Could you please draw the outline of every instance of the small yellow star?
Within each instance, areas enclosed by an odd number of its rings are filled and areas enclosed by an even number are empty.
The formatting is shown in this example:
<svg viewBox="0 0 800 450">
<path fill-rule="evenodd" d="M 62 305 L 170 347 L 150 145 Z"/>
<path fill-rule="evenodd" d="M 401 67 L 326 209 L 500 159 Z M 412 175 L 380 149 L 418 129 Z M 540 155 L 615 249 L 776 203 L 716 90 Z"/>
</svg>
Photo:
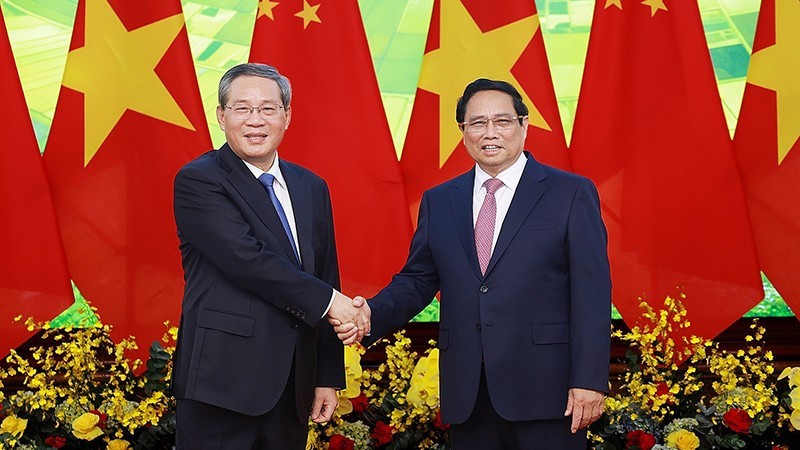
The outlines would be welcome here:
<svg viewBox="0 0 800 450">
<path fill-rule="evenodd" d="M 295 14 L 295 16 L 302 18 L 304 22 L 304 30 L 312 21 L 314 22 L 321 23 L 321 21 L 317 14 L 320 4 L 315 5 L 311 5 L 305 0 L 303 1 L 304 5 L 303 10 Z"/>
<path fill-rule="evenodd" d="M 623 0 L 606 0 L 605 4 L 604 9 L 606 9 L 613 5 L 614 6 L 615 6 L 621 10 L 623 9 L 622 6 L 621 1 Z"/>
<path fill-rule="evenodd" d="M 280 2 L 275 2 L 268 0 L 259 0 L 258 7 L 258 12 L 257 19 L 263 16 L 265 16 L 274 21 L 274 16 L 272 11 Z"/>
<path fill-rule="evenodd" d="M 666 0 L 643 0 L 642 3 L 644 5 L 650 6 L 651 10 L 651 18 L 655 15 L 658 10 L 669 11 L 664 2 Z"/>
</svg>

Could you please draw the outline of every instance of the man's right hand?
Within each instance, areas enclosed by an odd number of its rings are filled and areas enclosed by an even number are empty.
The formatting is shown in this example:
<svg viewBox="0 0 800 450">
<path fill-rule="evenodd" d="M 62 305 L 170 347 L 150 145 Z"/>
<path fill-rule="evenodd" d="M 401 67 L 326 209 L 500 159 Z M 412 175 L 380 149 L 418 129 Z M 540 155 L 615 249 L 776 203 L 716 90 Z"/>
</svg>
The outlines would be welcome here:
<svg viewBox="0 0 800 450">
<path fill-rule="evenodd" d="M 342 341 L 346 345 L 362 340 L 364 335 L 368 333 L 370 328 L 369 317 L 369 313 L 364 313 L 362 308 L 366 306 L 367 310 L 369 309 L 363 297 L 358 297 L 354 300 L 336 291 L 333 302 L 328 312 L 327 318 L 330 324 L 333 325 L 337 335 Z"/>
</svg>

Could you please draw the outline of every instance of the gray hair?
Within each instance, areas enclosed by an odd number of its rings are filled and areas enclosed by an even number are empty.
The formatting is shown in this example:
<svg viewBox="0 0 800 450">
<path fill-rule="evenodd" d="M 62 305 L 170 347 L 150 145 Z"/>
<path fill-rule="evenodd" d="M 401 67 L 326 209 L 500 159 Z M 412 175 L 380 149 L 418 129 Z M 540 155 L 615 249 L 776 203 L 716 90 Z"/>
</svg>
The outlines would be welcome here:
<svg viewBox="0 0 800 450">
<path fill-rule="evenodd" d="M 259 63 L 243 63 L 230 68 L 222 77 L 219 84 L 218 93 L 218 99 L 220 107 L 225 107 L 227 103 L 231 84 L 237 78 L 243 76 L 252 76 L 270 79 L 277 83 L 280 91 L 281 100 L 283 104 L 284 110 L 289 110 L 292 94 L 290 81 L 285 76 L 281 75 L 275 67 Z"/>
</svg>

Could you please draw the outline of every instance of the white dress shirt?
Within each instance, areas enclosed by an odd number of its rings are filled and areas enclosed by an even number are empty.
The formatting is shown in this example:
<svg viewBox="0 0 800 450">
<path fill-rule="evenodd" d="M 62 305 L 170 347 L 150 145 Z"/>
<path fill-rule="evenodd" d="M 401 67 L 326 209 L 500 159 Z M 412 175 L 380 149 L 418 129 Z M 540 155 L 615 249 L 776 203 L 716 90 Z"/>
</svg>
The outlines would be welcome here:
<svg viewBox="0 0 800 450">
<path fill-rule="evenodd" d="M 527 160 L 522 152 L 518 159 L 509 167 L 498 174 L 495 178 L 499 179 L 504 184 L 495 193 L 496 204 L 497 206 L 493 240 L 492 241 L 492 253 L 495 246 L 505 218 L 524 170 Z M 487 190 L 483 185 L 486 180 L 492 177 L 483 170 L 480 166 L 476 164 L 476 171 L 473 192 L 473 229 L 476 224 L 479 212 L 485 198 Z"/>
</svg>

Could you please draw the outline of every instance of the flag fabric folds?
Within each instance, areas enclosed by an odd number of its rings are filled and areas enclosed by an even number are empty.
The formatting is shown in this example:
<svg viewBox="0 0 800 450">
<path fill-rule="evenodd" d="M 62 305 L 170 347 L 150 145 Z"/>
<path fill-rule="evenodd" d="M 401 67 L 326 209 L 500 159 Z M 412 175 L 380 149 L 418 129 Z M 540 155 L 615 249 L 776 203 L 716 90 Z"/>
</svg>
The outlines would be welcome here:
<svg viewBox="0 0 800 450">
<path fill-rule="evenodd" d="M 36 322 L 50 320 L 71 305 L 74 301 L 65 258 L 49 187 L 12 52 L 4 20 L 0 14 L 0 96 L 3 100 L 3 106 L 0 110 L 0 121 L 3 125 L 4 148 L 0 152 L 0 247 L 2 251 L 2 265 L 0 272 L 0 357 L 4 356 L 31 335 L 24 325 L 24 320 L 31 316 Z M 13 322 L 16 316 L 22 316 L 18 323 Z"/>
<path fill-rule="evenodd" d="M 584 76 L 576 116 L 571 151 L 573 169 L 593 179 L 599 188 L 605 221 L 608 228 L 614 303 L 629 325 L 642 313 L 638 306 L 640 296 L 657 307 L 665 296 L 685 292 L 692 333 L 712 338 L 764 298 L 743 189 L 719 99 L 697 3 L 665 0 L 627 1 L 599 0 L 596 5 Z"/>
<path fill-rule="evenodd" d="M 151 342 L 165 334 L 164 321 L 178 322 L 183 286 L 177 237 L 172 212 L 172 180 L 180 166 L 211 147 L 193 66 L 180 1 L 153 0 L 139 2 L 80 0 L 54 121 L 43 158 L 50 181 L 71 274 L 78 288 L 97 309 L 103 323 L 113 325 L 115 339 L 135 335 L 140 348 L 135 356 L 144 357 Z"/>
<path fill-rule="evenodd" d="M 800 114 L 800 59 L 800 2 L 792 0 L 763 0 L 761 6 L 742 107 L 734 139 L 734 143 L 748 202 L 761 269 L 794 312 L 800 312 L 800 279 L 797 275 L 797 269 L 800 265 Z"/>
<path fill-rule="evenodd" d="M 502 9 L 490 2 L 474 0 L 435 0 L 428 37 L 409 127 L 401 158 L 404 179 L 412 217 L 415 221 L 422 194 L 425 190 L 464 172 L 475 165 L 466 152 L 455 119 L 456 103 L 467 84 L 478 78 L 507 80 L 518 89 L 530 111 L 527 147 L 539 161 L 564 169 L 570 168 L 566 145 L 546 56 L 538 15 L 533 0 L 504 1 Z"/>
<path fill-rule="evenodd" d="M 291 80 L 293 89 L 292 122 L 278 151 L 280 157 L 311 169 L 327 181 L 331 193 L 343 290 L 348 294 L 372 295 L 385 285 L 404 262 L 411 233 L 411 223 L 407 212 L 402 177 L 382 104 L 357 0 L 319 0 L 314 4 L 305 0 L 283 0 L 279 2 L 260 0 L 249 61 L 272 65 Z"/>
</svg>

